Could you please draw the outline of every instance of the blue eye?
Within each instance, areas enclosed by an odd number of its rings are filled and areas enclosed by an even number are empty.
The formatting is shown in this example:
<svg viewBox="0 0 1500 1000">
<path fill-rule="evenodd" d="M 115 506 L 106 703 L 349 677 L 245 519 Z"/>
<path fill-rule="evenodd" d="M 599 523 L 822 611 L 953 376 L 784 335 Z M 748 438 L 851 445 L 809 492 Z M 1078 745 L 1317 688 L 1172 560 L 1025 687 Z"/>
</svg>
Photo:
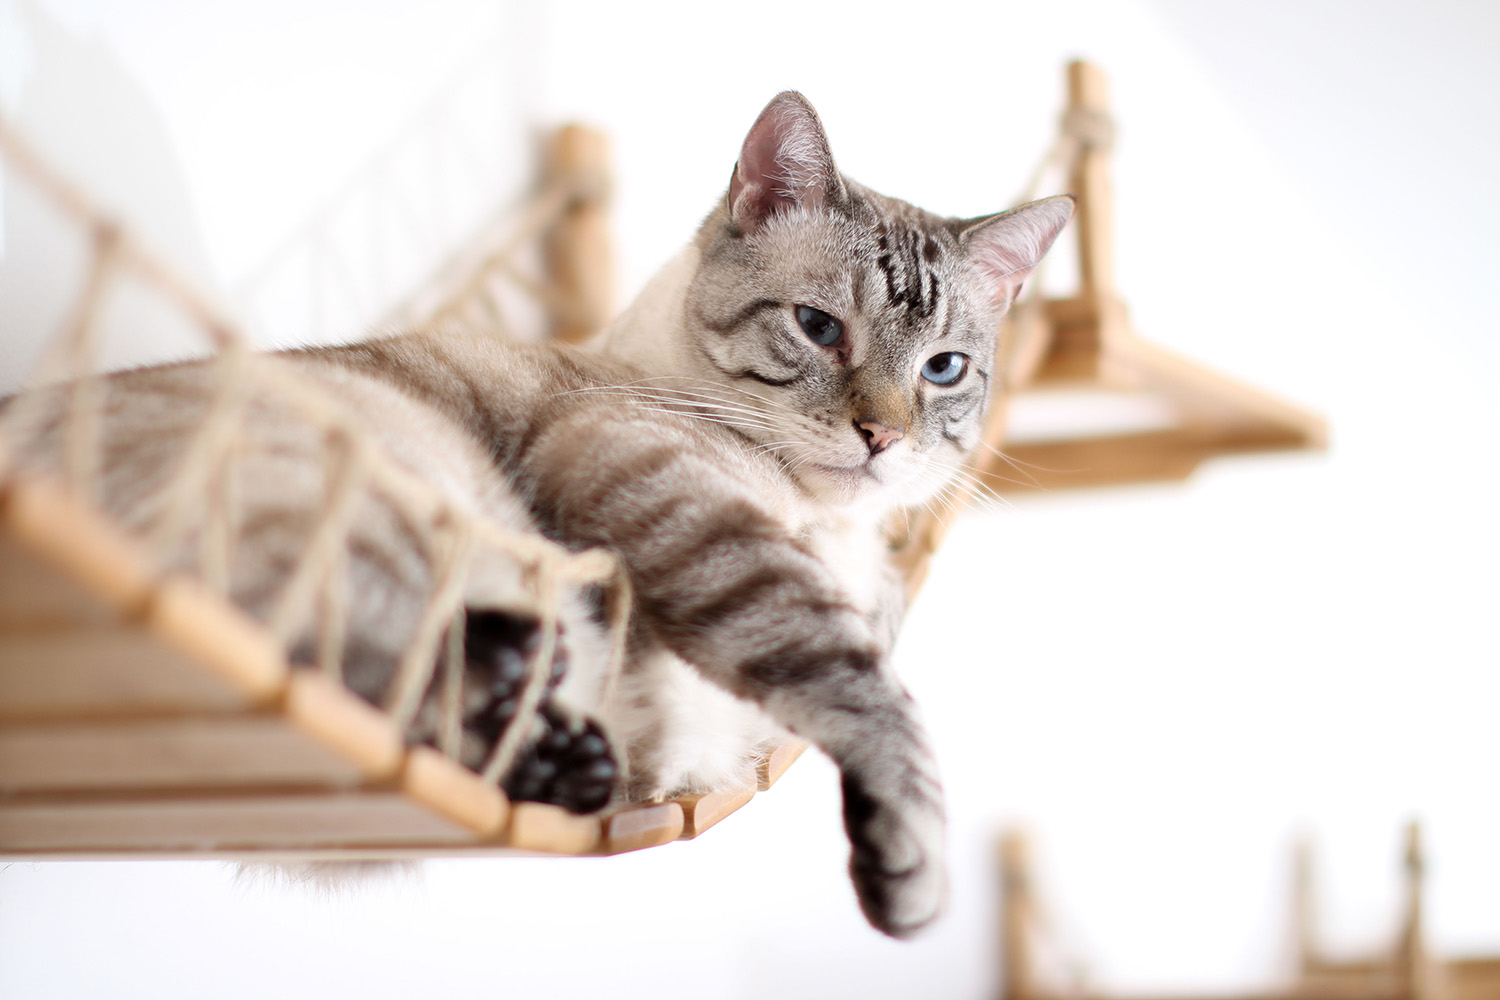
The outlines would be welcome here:
<svg viewBox="0 0 1500 1000">
<path fill-rule="evenodd" d="M 967 370 L 967 356 L 954 352 L 945 352 L 934 356 L 927 361 L 921 371 L 922 377 L 935 384 L 948 385 L 957 382 Z"/>
<path fill-rule="evenodd" d="M 803 331 L 813 342 L 826 347 L 834 347 L 843 337 L 843 326 L 840 320 L 818 309 L 800 304 L 795 311 L 796 318 Z"/>
</svg>

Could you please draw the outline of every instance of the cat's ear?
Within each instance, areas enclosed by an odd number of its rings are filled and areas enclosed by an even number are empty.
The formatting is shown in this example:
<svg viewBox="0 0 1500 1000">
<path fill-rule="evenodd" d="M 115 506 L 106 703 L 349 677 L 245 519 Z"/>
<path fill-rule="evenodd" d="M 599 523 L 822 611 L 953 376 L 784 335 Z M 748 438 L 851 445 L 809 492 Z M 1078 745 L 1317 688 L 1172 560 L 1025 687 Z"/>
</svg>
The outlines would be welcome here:
<svg viewBox="0 0 1500 1000">
<path fill-rule="evenodd" d="M 1022 283 L 1034 270 L 1072 215 L 1075 200 L 1070 196 L 1064 195 L 1029 203 L 995 216 L 959 223 L 959 242 L 986 280 L 993 298 L 1000 307 L 1009 306 L 1019 291 Z"/>
<path fill-rule="evenodd" d="M 729 187 L 728 205 L 731 222 L 744 233 L 754 233 L 773 215 L 798 206 L 813 211 L 827 204 L 843 202 L 847 193 L 834 163 L 824 131 L 813 107 L 799 92 L 787 91 L 776 96 L 761 113 L 747 135 Z"/>
</svg>

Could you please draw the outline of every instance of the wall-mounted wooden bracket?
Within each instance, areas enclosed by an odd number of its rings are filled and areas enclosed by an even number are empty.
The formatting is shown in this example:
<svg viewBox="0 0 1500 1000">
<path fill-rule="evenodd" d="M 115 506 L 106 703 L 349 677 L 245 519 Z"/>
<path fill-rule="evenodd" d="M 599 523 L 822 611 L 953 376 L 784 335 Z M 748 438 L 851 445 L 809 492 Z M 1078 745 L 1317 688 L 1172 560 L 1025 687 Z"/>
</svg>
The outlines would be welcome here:
<svg viewBox="0 0 1500 1000">
<path fill-rule="evenodd" d="M 1322 418 L 1150 343 L 1135 333 L 1115 281 L 1113 214 L 1109 161 L 1114 133 L 1103 72 L 1087 62 L 1073 62 L 1067 70 L 1068 103 L 1061 124 L 1070 188 L 1077 201 L 1075 220 L 1079 286 L 1071 296 L 1024 299 L 1013 308 L 1002 327 L 996 388 L 984 437 L 985 445 L 970 461 L 978 471 L 979 486 L 1001 496 L 1093 486 L 1182 480 L 1210 457 L 1324 448 L 1327 430 Z M 897 555 L 914 593 L 953 515 L 947 509 L 941 515 L 925 511 L 903 520 Z M 1038 432 L 1036 421 L 1024 419 L 1040 409 L 1070 418 Z"/>
<path fill-rule="evenodd" d="M 985 468 L 994 478 L 987 484 L 998 493 L 1186 478 L 1203 460 L 1223 455 L 1324 447 L 1327 429 L 1321 418 L 1143 340 L 1133 329 L 1115 283 L 1112 199 L 1108 168 L 1113 134 L 1103 73 L 1091 64 L 1076 61 L 1068 67 L 1068 106 L 1062 124 L 1074 150 L 1069 184 L 1077 200 L 1076 232 L 1079 284 L 1075 295 L 1022 304 L 1009 323 L 1004 342 L 1010 393 L 996 400 L 992 445 L 1015 461 L 1015 465 L 993 456 Z M 1144 430 L 1103 426 L 1093 433 L 1031 441 L 1007 417 L 1031 395 L 1058 389 L 1143 395 L 1154 399 L 1160 425 Z"/>
</svg>

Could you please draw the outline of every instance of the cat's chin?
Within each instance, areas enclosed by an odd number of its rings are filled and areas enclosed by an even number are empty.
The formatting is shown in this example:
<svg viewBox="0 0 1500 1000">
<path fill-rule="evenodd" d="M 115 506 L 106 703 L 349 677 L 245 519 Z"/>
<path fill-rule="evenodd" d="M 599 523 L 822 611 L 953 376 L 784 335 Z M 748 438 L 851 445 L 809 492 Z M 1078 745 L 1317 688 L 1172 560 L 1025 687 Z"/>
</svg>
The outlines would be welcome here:
<svg viewBox="0 0 1500 1000">
<path fill-rule="evenodd" d="M 820 502 L 837 506 L 842 506 L 866 500 L 882 491 L 882 484 L 868 468 L 862 465 L 849 467 L 814 463 L 805 463 L 795 468 L 795 477 L 805 490 Z"/>
<path fill-rule="evenodd" d="M 847 466 L 808 463 L 797 467 L 795 474 L 802 486 L 820 502 L 834 506 L 860 505 L 890 509 L 919 501 L 921 497 L 909 498 L 906 494 L 921 493 L 902 477 L 893 476 L 889 470 L 875 470 L 869 463 Z"/>
</svg>

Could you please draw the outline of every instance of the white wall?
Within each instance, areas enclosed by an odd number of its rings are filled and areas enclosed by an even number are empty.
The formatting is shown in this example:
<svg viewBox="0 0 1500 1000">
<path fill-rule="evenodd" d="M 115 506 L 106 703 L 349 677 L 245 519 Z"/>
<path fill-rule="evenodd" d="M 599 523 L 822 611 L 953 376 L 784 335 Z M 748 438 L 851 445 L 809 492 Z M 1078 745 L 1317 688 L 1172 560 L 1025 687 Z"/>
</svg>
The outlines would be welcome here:
<svg viewBox="0 0 1500 1000">
<path fill-rule="evenodd" d="M 627 289 L 677 246 L 720 194 L 745 127 L 775 90 L 798 86 L 818 104 L 842 167 L 863 182 L 939 210 L 970 215 L 1003 207 L 1051 136 L 1065 58 L 1085 54 L 1108 69 L 1122 130 L 1116 162 L 1120 282 L 1142 333 L 1328 415 L 1334 435 L 1328 455 L 1225 463 L 1184 486 L 1045 497 L 963 523 L 951 538 L 901 640 L 900 664 L 935 731 L 952 801 L 955 893 L 952 917 L 915 945 L 889 943 L 864 928 L 845 883 L 833 772 L 808 758 L 771 793 L 699 842 L 611 860 L 435 863 L 425 882 L 339 903 L 233 888 L 217 865 L 16 865 L 0 871 L 0 996 L 409 995 L 415 988 L 540 995 L 983 997 L 993 987 L 991 839 L 1002 824 L 1024 822 L 1037 834 L 1057 922 L 1103 986 L 1244 989 L 1282 969 L 1287 843 L 1309 828 L 1324 852 L 1325 923 L 1332 944 L 1349 950 L 1383 941 L 1396 915 L 1399 824 L 1423 818 L 1433 859 L 1429 917 L 1439 950 L 1500 949 L 1500 818 L 1492 788 L 1500 752 L 1495 501 L 1497 253 L 1495 7 L 1475 4 L 1084 2 L 975 5 L 933 0 L 920 5 L 801 3 L 792 11 L 685 4 L 550 3 L 519 19 L 537 40 L 508 57 L 538 72 L 514 97 L 538 121 L 577 115 L 613 132 L 621 176 L 617 216 Z M 95 30 L 147 90 L 179 153 L 210 274 L 230 284 L 385 138 L 383 124 L 436 88 L 450 55 L 496 21 L 486 5 L 451 2 L 430 19 L 362 5 L 43 5 Z M 275 78 L 291 73 L 263 110 L 245 81 Z M 0 93 L 12 100 L 18 75 L 0 44 Z"/>
</svg>

